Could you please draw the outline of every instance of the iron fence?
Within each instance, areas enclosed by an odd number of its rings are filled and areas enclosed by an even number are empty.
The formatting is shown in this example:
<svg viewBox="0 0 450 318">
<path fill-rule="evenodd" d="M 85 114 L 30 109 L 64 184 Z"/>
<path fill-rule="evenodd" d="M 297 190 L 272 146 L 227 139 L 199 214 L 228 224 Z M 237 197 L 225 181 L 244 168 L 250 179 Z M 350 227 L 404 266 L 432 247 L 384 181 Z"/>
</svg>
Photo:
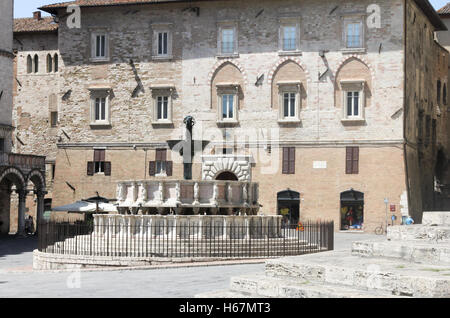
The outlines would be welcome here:
<svg viewBox="0 0 450 318">
<path fill-rule="evenodd" d="M 170 224 L 138 225 L 116 226 L 87 223 L 55 222 L 51 221 L 42 223 L 38 236 L 38 250 L 45 253 L 107 257 L 162 258 L 216 258 L 227 259 L 250 258 L 265 258 L 300 255 L 334 250 L 334 222 L 308 222 L 280 227 L 272 225 L 231 225 L 226 227 L 213 224 L 192 224 L 176 225 Z"/>
</svg>

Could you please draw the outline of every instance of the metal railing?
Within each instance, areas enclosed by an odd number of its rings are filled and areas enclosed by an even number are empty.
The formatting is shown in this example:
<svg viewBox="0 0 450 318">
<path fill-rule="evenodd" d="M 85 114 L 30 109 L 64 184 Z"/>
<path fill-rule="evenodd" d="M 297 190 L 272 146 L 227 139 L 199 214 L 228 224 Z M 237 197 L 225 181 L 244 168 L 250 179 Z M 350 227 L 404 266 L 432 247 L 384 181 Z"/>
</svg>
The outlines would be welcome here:
<svg viewBox="0 0 450 318">
<path fill-rule="evenodd" d="M 162 258 L 217 258 L 226 259 L 249 258 L 265 258 L 300 255 L 334 250 L 334 222 L 308 222 L 281 228 L 269 225 L 243 226 L 218 226 L 211 223 L 207 225 L 192 224 L 175 226 L 147 225 L 128 225 L 127 231 L 120 231 L 114 227 L 101 225 L 95 225 L 92 223 L 46 222 L 41 225 L 38 240 L 38 250 L 45 253 L 107 257 Z"/>
</svg>

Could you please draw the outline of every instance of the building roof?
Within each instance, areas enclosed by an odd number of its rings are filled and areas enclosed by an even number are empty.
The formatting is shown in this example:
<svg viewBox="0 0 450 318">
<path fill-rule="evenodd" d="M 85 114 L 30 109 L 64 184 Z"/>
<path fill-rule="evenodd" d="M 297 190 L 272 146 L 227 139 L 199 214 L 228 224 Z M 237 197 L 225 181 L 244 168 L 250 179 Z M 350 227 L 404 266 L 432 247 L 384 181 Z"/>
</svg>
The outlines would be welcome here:
<svg viewBox="0 0 450 318">
<path fill-rule="evenodd" d="M 113 6 L 133 5 L 142 4 L 170 3 L 173 2 L 192 2 L 192 0 L 73 0 L 75 1 L 70 1 L 52 4 L 40 7 L 39 9 L 56 15 L 58 9 L 62 9 L 67 7 L 69 5 L 77 5 L 81 7 L 90 7 Z M 425 14 L 430 20 L 433 25 L 437 31 L 447 30 L 445 25 L 440 18 L 440 17 L 428 0 L 414 0 L 419 7 Z M 197 1 L 219 1 L 217 0 L 194 0 Z"/>
<path fill-rule="evenodd" d="M 450 2 L 448 3 L 443 7 L 437 11 L 439 15 L 450 15 Z"/>
<path fill-rule="evenodd" d="M 56 32 L 58 29 L 58 24 L 54 22 L 53 17 L 44 17 L 39 19 L 33 18 L 24 18 L 14 19 L 14 33 L 19 33 L 40 32 Z"/>
</svg>

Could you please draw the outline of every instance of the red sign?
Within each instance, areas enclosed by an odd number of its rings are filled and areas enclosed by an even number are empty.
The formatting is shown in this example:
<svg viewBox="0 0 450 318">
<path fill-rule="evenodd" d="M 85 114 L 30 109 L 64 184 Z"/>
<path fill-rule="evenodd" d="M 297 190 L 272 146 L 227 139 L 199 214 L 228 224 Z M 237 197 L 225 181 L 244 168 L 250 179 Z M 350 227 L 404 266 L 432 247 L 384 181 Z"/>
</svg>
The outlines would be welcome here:
<svg viewBox="0 0 450 318">
<path fill-rule="evenodd" d="M 395 212 L 396 210 L 396 205 L 390 205 L 390 210 L 391 212 Z"/>
</svg>

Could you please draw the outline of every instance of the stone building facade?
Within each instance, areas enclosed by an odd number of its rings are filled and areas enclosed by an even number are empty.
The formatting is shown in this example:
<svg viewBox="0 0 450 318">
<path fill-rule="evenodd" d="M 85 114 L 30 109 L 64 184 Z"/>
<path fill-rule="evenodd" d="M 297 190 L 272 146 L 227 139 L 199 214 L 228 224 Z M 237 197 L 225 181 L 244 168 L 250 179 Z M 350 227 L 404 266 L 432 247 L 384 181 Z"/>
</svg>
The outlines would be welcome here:
<svg viewBox="0 0 450 318">
<path fill-rule="evenodd" d="M 47 193 L 44 200 L 44 211 L 51 211 L 51 205 L 57 146 L 58 140 L 63 133 L 58 126 L 59 63 L 58 38 L 58 25 L 52 17 L 41 17 L 41 11 L 36 11 L 31 18 L 14 19 L 14 30 L 13 49 L 15 53 L 13 91 L 14 97 L 13 124 L 16 128 L 15 141 L 13 149 L 14 153 L 38 153 L 46 156 L 45 166 L 47 185 Z M 35 218 L 36 204 L 33 194 L 29 194 L 27 201 L 28 211 Z M 11 215 L 14 220 L 17 216 L 17 198 L 14 198 L 15 203 L 11 208 Z"/>
<path fill-rule="evenodd" d="M 16 232 L 23 234 L 25 230 L 25 213 L 27 209 L 27 205 L 26 200 L 28 193 L 32 193 L 36 203 L 36 216 L 34 224 L 40 221 L 43 213 L 45 189 L 45 157 L 28 154 L 17 154 L 12 152 L 14 143 L 13 135 L 15 134 L 12 117 L 13 115 L 13 74 L 15 54 L 13 52 L 13 0 L 5 0 L 0 3 L 0 29 L 2 30 L 0 34 L 0 84 L 0 234 L 7 234 L 11 232 Z M 18 196 L 16 210 L 16 216 L 11 214 L 11 196 L 15 194 Z"/>
<path fill-rule="evenodd" d="M 94 4 L 80 0 L 72 2 L 81 7 L 81 26 L 74 27 L 73 20 L 67 21 L 66 4 L 51 5 L 40 8 L 59 17 L 58 48 L 60 54 L 58 103 L 59 127 L 64 131 L 57 145 L 53 205 L 58 206 L 98 194 L 115 199 L 117 182 L 125 180 L 162 180 L 183 178 L 183 164 L 179 153 L 170 149 L 168 141 L 183 140 L 183 119 L 189 115 L 195 117 L 194 139 L 209 141 L 207 148 L 195 154 L 193 168 L 193 180 L 234 179 L 259 182 L 261 214 L 285 214 L 293 222 L 305 219 L 333 219 L 337 230 L 362 229 L 369 231 L 384 223 L 387 209 L 398 218 L 410 214 L 420 223 L 422 209 L 434 206 L 434 182 L 437 148 L 448 149 L 443 129 L 447 119 L 437 114 L 435 77 L 439 76 L 446 84 L 447 76 L 440 70 L 447 69 L 447 52 L 433 40 L 434 31 L 446 28 L 427 0 L 323 1 L 293 0 L 231 1 L 135 1 L 98 1 Z M 421 157 L 417 138 L 425 131 L 433 136 Z M 420 123 L 418 108 L 421 103 L 426 106 L 422 131 L 415 127 Z M 420 24 L 429 41 L 419 41 L 415 28 Z"/>
</svg>

